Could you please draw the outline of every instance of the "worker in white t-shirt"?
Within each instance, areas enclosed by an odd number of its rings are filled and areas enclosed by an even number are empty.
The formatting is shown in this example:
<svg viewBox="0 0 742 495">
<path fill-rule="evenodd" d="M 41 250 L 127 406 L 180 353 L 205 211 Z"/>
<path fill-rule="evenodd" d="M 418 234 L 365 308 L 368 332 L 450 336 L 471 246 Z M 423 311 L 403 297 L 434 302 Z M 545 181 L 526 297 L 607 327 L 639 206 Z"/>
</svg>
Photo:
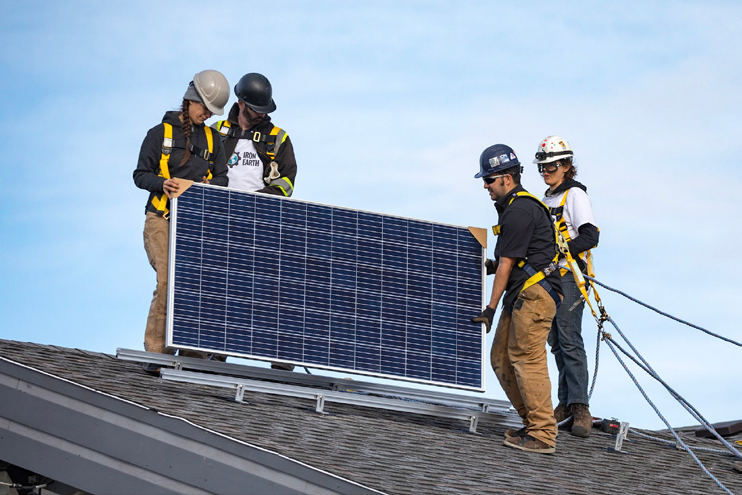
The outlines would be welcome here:
<svg viewBox="0 0 742 495">
<path fill-rule="evenodd" d="M 241 78 L 234 88 L 238 101 L 232 107 L 226 120 L 220 121 L 212 126 L 221 134 L 227 159 L 229 188 L 288 197 L 292 196 L 297 167 L 292 143 L 286 131 L 272 124 L 268 114 L 276 110 L 276 105 L 272 97 L 272 86 L 266 77 L 257 73 L 248 73 Z M 274 362 L 272 368 L 292 371 L 295 367 L 291 364 Z"/>
<path fill-rule="evenodd" d="M 553 321 L 548 340 L 559 371 L 558 388 L 559 403 L 554 412 L 556 421 L 560 422 L 572 416 L 574 421 L 566 424 L 572 434 L 579 437 L 588 437 L 592 426 L 592 417 L 589 411 L 587 358 L 581 333 L 584 303 L 572 273 L 563 268 L 561 274 L 564 298 Z M 557 227 L 567 241 L 570 253 L 582 270 L 586 269 L 586 253 L 598 244 L 599 232 L 593 213 L 591 202 L 584 185 L 574 179 L 577 172 L 571 147 L 563 137 L 549 136 L 539 144 L 534 162 L 548 187 L 543 200 L 549 208 Z M 560 266 L 566 267 L 566 260 L 560 259 Z"/>
<path fill-rule="evenodd" d="M 292 143 L 286 131 L 272 124 L 268 114 L 276 110 L 276 106 L 272 96 L 272 86 L 266 77 L 257 73 L 249 73 L 242 77 L 234 88 L 238 101 L 232 107 L 226 120 L 220 121 L 212 126 L 222 135 L 226 155 L 228 159 L 229 187 L 237 189 L 291 197 L 293 191 L 297 167 Z"/>
</svg>

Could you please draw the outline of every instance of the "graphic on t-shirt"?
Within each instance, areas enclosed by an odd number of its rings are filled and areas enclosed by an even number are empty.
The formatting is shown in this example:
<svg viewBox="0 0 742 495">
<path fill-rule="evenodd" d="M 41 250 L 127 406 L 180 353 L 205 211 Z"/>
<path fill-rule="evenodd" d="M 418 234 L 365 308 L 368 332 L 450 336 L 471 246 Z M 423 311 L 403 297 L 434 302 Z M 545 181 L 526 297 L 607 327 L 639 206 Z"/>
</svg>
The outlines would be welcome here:
<svg viewBox="0 0 742 495">
<path fill-rule="evenodd" d="M 261 166 L 261 162 L 256 152 L 249 150 L 243 151 L 235 151 L 228 162 L 228 166 L 231 168 L 233 167 L 243 165 L 241 166 L 256 167 Z"/>
<path fill-rule="evenodd" d="M 249 191 L 258 191 L 266 186 L 263 179 L 264 173 L 264 168 L 256 150 L 252 140 L 244 139 L 240 139 L 236 144 L 234 152 L 229 161 L 228 176 L 230 188 Z"/>
</svg>

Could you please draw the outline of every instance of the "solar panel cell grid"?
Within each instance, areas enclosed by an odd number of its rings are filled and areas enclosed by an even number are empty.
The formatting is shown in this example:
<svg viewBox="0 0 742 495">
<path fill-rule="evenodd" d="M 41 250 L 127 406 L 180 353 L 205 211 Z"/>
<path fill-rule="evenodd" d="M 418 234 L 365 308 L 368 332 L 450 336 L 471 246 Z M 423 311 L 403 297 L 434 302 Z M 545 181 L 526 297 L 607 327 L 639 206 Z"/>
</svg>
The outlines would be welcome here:
<svg viewBox="0 0 742 495">
<path fill-rule="evenodd" d="M 483 335 L 481 326 L 472 324 L 469 319 L 480 310 L 483 302 L 483 249 L 466 228 L 445 225 L 195 184 L 173 203 L 172 220 L 170 304 L 168 335 L 170 345 L 264 360 L 273 359 L 319 367 L 478 390 L 483 389 Z"/>
</svg>

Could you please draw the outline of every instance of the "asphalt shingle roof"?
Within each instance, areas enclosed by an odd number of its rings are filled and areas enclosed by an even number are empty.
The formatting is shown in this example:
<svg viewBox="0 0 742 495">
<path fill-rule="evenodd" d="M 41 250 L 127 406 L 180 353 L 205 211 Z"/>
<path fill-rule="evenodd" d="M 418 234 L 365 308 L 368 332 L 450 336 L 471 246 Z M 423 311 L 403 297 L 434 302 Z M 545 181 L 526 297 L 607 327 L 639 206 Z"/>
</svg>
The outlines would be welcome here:
<svg viewBox="0 0 742 495">
<path fill-rule="evenodd" d="M 504 428 L 480 423 L 477 434 L 467 433 L 464 421 L 339 404 L 326 404 L 327 415 L 315 414 L 313 401 L 245 391 L 245 404 L 232 402 L 234 393 L 229 390 L 185 383 L 170 382 L 145 374 L 137 363 L 123 361 L 109 355 L 51 346 L 0 340 L 0 356 L 51 375 L 181 418 L 226 436 L 270 450 L 323 470 L 390 494 L 421 493 L 428 494 L 481 493 L 504 494 L 715 494 L 723 492 L 695 463 L 687 453 L 662 444 L 630 435 L 623 448 L 626 453 L 611 453 L 607 449 L 615 444 L 615 438 L 594 429 L 589 439 L 579 439 L 561 431 L 555 455 L 530 454 L 502 446 Z M 734 458 L 730 455 L 698 451 L 697 456 L 732 492 L 742 494 L 742 474 L 732 469 Z M 683 437 L 692 445 L 721 449 L 717 440 L 696 439 L 690 429 Z M 669 440 L 673 438 L 669 433 L 645 432 Z"/>
</svg>

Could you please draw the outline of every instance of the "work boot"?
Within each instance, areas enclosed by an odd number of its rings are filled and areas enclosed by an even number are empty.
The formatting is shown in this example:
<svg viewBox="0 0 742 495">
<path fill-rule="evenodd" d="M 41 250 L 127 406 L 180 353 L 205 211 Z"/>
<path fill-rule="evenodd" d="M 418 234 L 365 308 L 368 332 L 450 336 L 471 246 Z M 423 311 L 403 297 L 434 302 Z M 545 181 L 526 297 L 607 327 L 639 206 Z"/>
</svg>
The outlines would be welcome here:
<svg viewBox="0 0 742 495">
<path fill-rule="evenodd" d="M 566 419 L 573 417 L 570 407 L 560 403 L 554 411 L 554 415 L 557 425 Z M 568 430 L 572 427 L 573 419 L 570 420 L 563 424 L 564 425 L 559 425 L 559 429 L 564 429 Z"/>
<path fill-rule="evenodd" d="M 521 427 L 523 428 L 517 429 L 519 430 L 511 429 L 506 430 L 504 434 L 505 438 L 521 437 L 526 435 L 526 427 Z"/>
<path fill-rule="evenodd" d="M 151 375 L 160 377 L 161 365 L 153 363 L 142 363 L 142 367 L 145 372 Z"/>
<path fill-rule="evenodd" d="M 585 438 L 589 437 L 592 426 L 592 417 L 586 404 L 575 403 L 570 405 L 571 410 L 574 416 L 573 423 L 570 432 L 572 435 Z"/>
<path fill-rule="evenodd" d="M 550 454 L 554 453 L 556 449 L 529 435 L 526 435 L 522 437 L 514 437 L 506 438 L 503 443 L 506 446 L 530 452 L 546 454 Z"/>
</svg>

